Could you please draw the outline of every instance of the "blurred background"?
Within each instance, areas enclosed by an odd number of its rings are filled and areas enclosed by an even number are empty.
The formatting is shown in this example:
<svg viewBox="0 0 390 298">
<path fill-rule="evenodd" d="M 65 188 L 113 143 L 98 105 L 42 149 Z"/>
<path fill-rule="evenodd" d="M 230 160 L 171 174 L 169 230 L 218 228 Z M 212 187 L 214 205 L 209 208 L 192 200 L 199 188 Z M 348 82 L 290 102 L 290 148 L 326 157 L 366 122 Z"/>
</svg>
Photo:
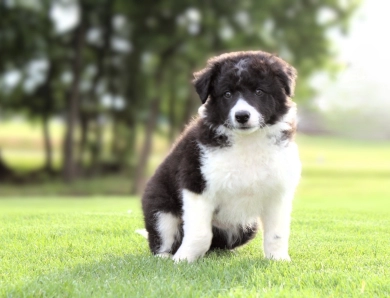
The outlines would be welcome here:
<svg viewBox="0 0 390 298">
<path fill-rule="evenodd" d="M 338 180 L 342 189 L 348 184 L 351 190 L 363 177 L 368 186 L 380 182 L 384 189 L 390 177 L 390 90 L 386 71 L 390 68 L 388 33 L 390 21 L 387 15 L 390 5 L 387 1 L 329 0 L 264 0 L 220 1 L 164 0 L 158 1 L 102 0 L 0 0 L 0 196 L 81 195 L 125 195 L 141 193 L 146 181 L 150 177 L 188 121 L 195 115 L 200 102 L 191 84 L 193 72 L 204 67 L 207 59 L 219 53 L 240 50 L 262 50 L 276 53 L 297 68 L 299 75 L 295 99 L 299 106 L 299 141 L 304 168 L 303 190 L 307 196 L 316 196 L 311 192 L 315 186 L 323 185 L 325 190 L 330 179 Z"/>
</svg>

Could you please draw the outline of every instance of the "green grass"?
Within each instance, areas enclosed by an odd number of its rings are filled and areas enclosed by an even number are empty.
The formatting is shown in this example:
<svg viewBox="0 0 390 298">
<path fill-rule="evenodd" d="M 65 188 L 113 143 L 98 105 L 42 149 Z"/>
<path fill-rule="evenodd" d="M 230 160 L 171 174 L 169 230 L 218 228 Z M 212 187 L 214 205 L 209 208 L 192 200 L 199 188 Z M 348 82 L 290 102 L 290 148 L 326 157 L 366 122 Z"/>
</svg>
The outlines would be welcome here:
<svg viewBox="0 0 390 298">
<path fill-rule="evenodd" d="M 303 177 L 294 202 L 290 247 L 291 263 L 267 261 L 263 257 L 260 234 L 249 244 L 232 252 L 215 252 L 192 264 L 173 264 L 170 260 L 155 258 L 150 255 L 146 240 L 133 231 L 143 227 L 139 199 L 126 197 L 102 197 L 60 198 L 53 196 L 42 198 L 9 197 L 0 200 L 0 297 L 216 297 L 390 297 L 390 239 L 389 235 L 390 219 L 390 143 L 368 143 L 322 138 L 311 138 L 299 136 L 298 140 L 302 159 L 304 164 Z"/>
<path fill-rule="evenodd" d="M 389 202 L 370 200 L 374 208 L 366 211 L 366 203 L 362 200 L 355 201 L 352 210 L 347 207 L 346 200 L 330 200 L 324 199 L 313 204 L 302 198 L 297 199 L 293 215 L 290 246 L 291 263 L 280 263 L 265 260 L 262 255 L 260 235 L 248 245 L 233 252 L 212 253 L 194 264 L 174 264 L 169 260 L 160 259 L 150 256 L 145 239 L 133 232 L 142 226 L 142 218 L 138 200 L 127 198 L 110 198 L 74 199 L 10 199 L 0 201 L 1 210 L 0 223 L 0 296 L 11 297 L 79 297 L 125 296 L 132 297 L 197 297 L 201 296 L 216 297 L 271 297 L 278 295 L 287 297 L 332 296 L 336 297 L 369 296 L 385 297 L 390 295 L 389 270 L 390 266 L 388 229 L 390 222 L 385 208 L 389 209 Z"/>
</svg>

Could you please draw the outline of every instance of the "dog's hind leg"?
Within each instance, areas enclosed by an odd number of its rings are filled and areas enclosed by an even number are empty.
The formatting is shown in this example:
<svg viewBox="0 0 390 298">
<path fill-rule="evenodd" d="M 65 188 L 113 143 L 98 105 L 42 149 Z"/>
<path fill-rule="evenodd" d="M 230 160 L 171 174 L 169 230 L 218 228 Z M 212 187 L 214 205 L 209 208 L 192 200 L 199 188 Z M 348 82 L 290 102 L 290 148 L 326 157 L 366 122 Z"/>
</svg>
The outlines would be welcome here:
<svg viewBox="0 0 390 298">
<path fill-rule="evenodd" d="M 155 229 L 158 235 L 155 235 L 160 238 L 158 242 L 159 245 L 152 250 L 155 254 L 164 256 L 170 253 L 174 253 L 175 247 L 173 246 L 179 246 L 174 244 L 180 240 L 180 226 L 181 222 L 180 218 L 175 216 L 171 213 L 165 212 L 156 213 Z"/>
<path fill-rule="evenodd" d="M 239 236 L 237 240 L 233 243 L 233 248 L 243 245 L 247 243 L 255 237 L 257 233 L 259 228 L 259 223 L 257 222 L 255 222 L 245 227 L 240 226 L 239 231 Z"/>
<path fill-rule="evenodd" d="M 171 254 L 175 253 L 178 248 L 181 241 L 181 219 L 171 213 L 167 212 L 160 211 L 153 213 L 149 213 L 145 218 L 146 229 L 148 233 L 148 240 L 150 249 L 154 255 L 167 256 Z"/>
</svg>

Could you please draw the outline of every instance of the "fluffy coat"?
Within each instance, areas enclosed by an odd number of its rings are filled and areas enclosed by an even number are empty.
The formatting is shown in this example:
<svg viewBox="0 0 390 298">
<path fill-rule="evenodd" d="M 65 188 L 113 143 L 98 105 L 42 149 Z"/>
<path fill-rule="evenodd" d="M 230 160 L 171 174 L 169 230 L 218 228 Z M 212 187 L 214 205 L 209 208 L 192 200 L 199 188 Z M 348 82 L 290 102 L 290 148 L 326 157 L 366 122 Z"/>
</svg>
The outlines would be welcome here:
<svg viewBox="0 0 390 298">
<path fill-rule="evenodd" d="M 297 147 L 294 141 L 296 126 L 296 107 L 292 100 L 296 76 L 296 70 L 279 58 L 264 52 L 239 52 L 221 55 L 209 60 L 206 68 L 195 74 L 194 86 L 202 102 L 199 112 L 199 117 L 192 121 L 173 147 L 170 153 L 147 184 L 142 200 L 145 224 L 148 235 L 149 247 L 154 254 L 168 256 L 172 255 L 175 261 L 185 260 L 191 262 L 202 256 L 210 249 L 232 249 L 246 243 L 254 237 L 261 226 L 263 231 L 264 253 L 267 258 L 279 260 L 290 260 L 288 252 L 288 242 L 290 230 L 290 216 L 294 192 L 300 178 L 301 168 Z"/>
</svg>

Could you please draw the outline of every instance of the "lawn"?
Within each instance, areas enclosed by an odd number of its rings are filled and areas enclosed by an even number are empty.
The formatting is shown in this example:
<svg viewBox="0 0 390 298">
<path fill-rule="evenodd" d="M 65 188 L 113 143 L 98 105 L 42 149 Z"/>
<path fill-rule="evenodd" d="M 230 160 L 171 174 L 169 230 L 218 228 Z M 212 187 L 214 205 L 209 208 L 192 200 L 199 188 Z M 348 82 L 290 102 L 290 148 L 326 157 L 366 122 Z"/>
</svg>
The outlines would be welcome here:
<svg viewBox="0 0 390 298">
<path fill-rule="evenodd" d="M 88 197 L 72 198 L 52 196 L 42 198 L 8 197 L 0 199 L 0 297 L 178 297 L 361 297 L 390 297 L 390 143 L 368 143 L 322 138 L 298 137 L 304 164 L 303 179 L 296 196 L 292 218 L 292 231 L 290 243 L 291 263 L 268 261 L 263 258 L 260 235 L 249 244 L 232 252 L 215 252 L 192 264 L 183 263 L 175 264 L 168 260 L 151 257 L 146 242 L 135 230 L 143 226 L 139 199 L 128 197 Z"/>
</svg>

